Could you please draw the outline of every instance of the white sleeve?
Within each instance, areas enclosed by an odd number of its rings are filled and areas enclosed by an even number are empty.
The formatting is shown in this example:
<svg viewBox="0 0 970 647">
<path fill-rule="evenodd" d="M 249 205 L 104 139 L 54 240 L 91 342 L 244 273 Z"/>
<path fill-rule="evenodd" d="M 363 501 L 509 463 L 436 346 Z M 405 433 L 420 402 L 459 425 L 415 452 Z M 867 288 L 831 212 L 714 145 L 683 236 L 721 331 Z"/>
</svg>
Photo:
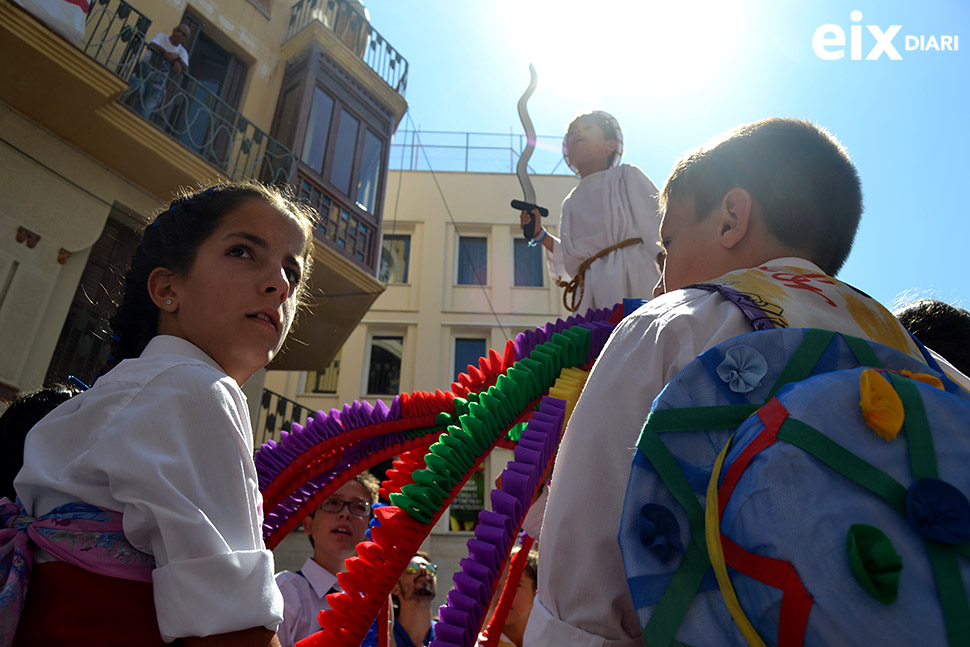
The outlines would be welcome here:
<svg viewBox="0 0 970 647">
<path fill-rule="evenodd" d="M 274 631 L 282 618 L 282 599 L 275 583 L 273 554 L 262 543 L 259 518 L 261 502 L 252 455 L 251 431 L 244 398 L 230 378 L 197 366 L 180 365 L 162 372 L 119 413 L 105 442 L 113 443 L 113 452 L 124 457 L 110 477 L 111 496 L 123 504 L 123 525 L 127 537 L 135 547 L 155 555 L 156 568 L 153 572 L 154 595 L 160 631 L 166 641 L 188 636 L 203 636 L 262 626 Z"/>
<path fill-rule="evenodd" d="M 304 580 L 302 584 L 307 585 L 303 577 L 290 571 L 284 571 L 276 574 L 276 582 L 283 597 L 283 619 L 277 630 L 277 635 L 282 647 L 293 647 L 297 640 L 308 634 L 306 630 L 307 623 L 304 616 L 309 612 L 302 603 L 303 597 L 298 589 L 301 584 L 300 580 Z"/>
<path fill-rule="evenodd" d="M 572 277 L 565 268 L 565 264 L 564 249 L 561 240 L 568 230 L 568 226 L 565 224 L 568 220 L 568 202 L 570 197 L 575 189 L 564 199 L 561 208 L 560 225 L 558 231 L 558 236 L 552 239 L 553 251 L 543 248 L 547 269 L 549 274 L 554 284 L 558 280 L 570 281 Z"/>
<path fill-rule="evenodd" d="M 655 244 L 659 239 L 659 220 L 658 190 L 654 184 L 638 167 L 631 165 L 624 165 L 623 178 L 627 204 L 631 211 L 640 236 L 651 251 L 651 258 L 658 250 Z"/>
</svg>

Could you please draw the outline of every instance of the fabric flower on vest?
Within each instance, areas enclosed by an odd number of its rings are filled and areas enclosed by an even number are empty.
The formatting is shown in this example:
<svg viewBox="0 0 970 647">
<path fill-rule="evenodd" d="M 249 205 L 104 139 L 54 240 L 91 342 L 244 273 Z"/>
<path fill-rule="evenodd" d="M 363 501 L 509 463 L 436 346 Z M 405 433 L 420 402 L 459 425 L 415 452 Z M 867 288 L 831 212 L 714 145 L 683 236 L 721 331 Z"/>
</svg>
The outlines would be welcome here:
<svg viewBox="0 0 970 647">
<path fill-rule="evenodd" d="M 676 555 L 683 552 L 680 536 L 680 529 L 679 524 L 673 514 L 667 507 L 656 504 L 646 504 L 640 509 L 639 524 L 639 530 L 640 540 L 644 546 L 662 562 L 666 562 Z"/>
<path fill-rule="evenodd" d="M 914 482 L 907 491 L 906 504 L 906 513 L 909 520 L 919 533 L 928 538 L 943 543 L 951 544 L 970 540 L 970 503 L 961 491 L 952 485 L 941 480 L 932 478 L 922 478 Z"/>
<path fill-rule="evenodd" d="M 749 346 L 741 345 L 730 348 L 725 354 L 725 358 L 716 369 L 719 378 L 728 384 L 730 389 L 737 393 L 747 393 L 760 386 L 762 380 L 767 373 L 768 367 L 767 362 L 761 353 Z"/>
<path fill-rule="evenodd" d="M 850 527 L 847 539 L 847 546 L 851 571 L 861 586 L 871 595 L 883 603 L 888 605 L 895 601 L 897 597 L 902 566 L 902 559 L 884 532 L 873 526 L 862 524 L 855 524 Z"/>
<path fill-rule="evenodd" d="M 865 422 L 876 434 L 885 439 L 891 441 L 895 439 L 902 426 L 904 418 L 904 411 L 902 401 L 887 379 L 874 370 L 868 369 L 862 372 L 860 378 L 860 405 Z"/>
<path fill-rule="evenodd" d="M 900 374 L 916 381 L 921 382 L 942 390 L 945 390 L 943 383 L 939 378 L 933 375 L 925 373 L 915 373 L 904 369 L 900 370 Z"/>
</svg>

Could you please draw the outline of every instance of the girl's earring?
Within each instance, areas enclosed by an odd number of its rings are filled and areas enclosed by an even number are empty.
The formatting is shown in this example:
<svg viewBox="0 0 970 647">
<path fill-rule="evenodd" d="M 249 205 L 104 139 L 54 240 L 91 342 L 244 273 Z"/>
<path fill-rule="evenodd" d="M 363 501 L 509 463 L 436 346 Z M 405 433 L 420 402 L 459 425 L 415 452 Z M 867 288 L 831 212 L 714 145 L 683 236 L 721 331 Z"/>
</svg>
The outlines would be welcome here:
<svg viewBox="0 0 970 647">
<path fill-rule="evenodd" d="M 167 301 L 166 299 L 166 305 L 170 305 L 169 306 L 173 304 L 173 300 L 172 299 L 168 299 Z"/>
</svg>

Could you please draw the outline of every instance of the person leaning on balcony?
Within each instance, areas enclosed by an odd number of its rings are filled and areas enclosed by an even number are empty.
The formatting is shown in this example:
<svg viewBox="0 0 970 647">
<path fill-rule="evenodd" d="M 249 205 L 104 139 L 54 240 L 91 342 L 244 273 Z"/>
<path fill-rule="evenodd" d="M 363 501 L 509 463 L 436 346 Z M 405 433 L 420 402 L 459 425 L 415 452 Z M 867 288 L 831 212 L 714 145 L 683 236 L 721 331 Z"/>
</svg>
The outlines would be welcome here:
<svg viewBox="0 0 970 647">
<path fill-rule="evenodd" d="M 584 313 L 587 308 L 611 307 L 625 298 L 650 299 L 659 276 L 656 260 L 656 246 L 659 223 L 655 185 L 637 166 L 619 163 L 623 151 L 621 131 L 615 118 L 602 110 L 577 116 L 569 125 L 563 143 L 564 160 L 582 180 L 562 202 L 560 238 L 550 234 L 538 224 L 538 211 L 520 213 L 523 230 L 533 216 L 537 224 L 531 245 L 544 247 L 550 277 L 565 290 L 563 301 L 568 311 Z"/>
<path fill-rule="evenodd" d="M 183 44 L 190 36 L 191 30 L 189 26 L 183 23 L 175 27 L 170 35 L 159 33 L 155 35 L 149 44 L 147 49 L 159 52 L 171 71 L 177 74 L 188 70 L 189 64 L 189 58 L 188 53 Z M 144 60 L 148 62 L 152 56 L 150 51 L 145 54 Z"/>
<path fill-rule="evenodd" d="M 141 88 L 141 112 L 148 119 L 164 99 L 166 82 L 170 74 L 179 74 L 189 69 L 189 55 L 183 44 L 189 38 L 191 31 L 189 26 L 183 23 L 175 27 L 170 35 L 159 32 L 153 38 L 146 49 L 141 66 L 141 71 L 136 76 L 134 84 L 136 88 Z M 161 63 L 157 69 L 151 65 L 153 51 L 161 55 Z"/>
</svg>

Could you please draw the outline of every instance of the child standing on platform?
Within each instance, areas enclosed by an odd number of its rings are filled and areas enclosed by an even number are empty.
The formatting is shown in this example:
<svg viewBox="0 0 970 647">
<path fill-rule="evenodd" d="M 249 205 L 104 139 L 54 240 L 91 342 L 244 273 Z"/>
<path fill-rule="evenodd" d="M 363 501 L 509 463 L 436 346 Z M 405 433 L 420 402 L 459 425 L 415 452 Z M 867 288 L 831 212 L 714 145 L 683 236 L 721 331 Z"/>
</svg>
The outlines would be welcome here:
<svg viewBox="0 0 970 647">
<path fill-rule="evenodd" d="M 537 210 L 520 214 L 523 230 L 533 217 L 537 221 L 536 234 L 530 244 L 544 246 L 550 277 L 565 290 L 563 301 L 567 311 L 584 313 L 587 308 L 611 307 L 626 298 L 649 299 L 659 276 L 656 260 L 657 231 L 659 226 L 657 189 L 649 178 L 636 166 L 618 163 L 623 153 L 622 134 L 616 120 L 607 112 L 595 111 L 575 118 L 568 128 L 563 143 L 563 152 L 566 163 L 583 179 L 563 201 L 559 239 L 538 225 L 539 217 Z"/>
<path fill-rule="evenodd" d="M 250 182 L 220 185 L 178 198 L 147 227 L 127 273 L 123 300 L 111 323 L 114 335 L 110 368 L 93 387 L 57 408 L 29 433 L 24 466 L 14 483 L 22 509 L 4 502 L 4 534 L 14 527 L 33 542 L 33 567 L 15 644 L 123 644 L 158 645 L 181 638 L 184 645 L 279 645 L 274 632 L 282 617 L 282 598 L 274 580 L 274 560 L 261 538 L 262 506 L 253 459 L 253 440 L 247 404 L 239 385 L 270 362 L 280 349 L 294 319 L 310 269 L 314 213 L 272 187 Z"/>
</svg>

